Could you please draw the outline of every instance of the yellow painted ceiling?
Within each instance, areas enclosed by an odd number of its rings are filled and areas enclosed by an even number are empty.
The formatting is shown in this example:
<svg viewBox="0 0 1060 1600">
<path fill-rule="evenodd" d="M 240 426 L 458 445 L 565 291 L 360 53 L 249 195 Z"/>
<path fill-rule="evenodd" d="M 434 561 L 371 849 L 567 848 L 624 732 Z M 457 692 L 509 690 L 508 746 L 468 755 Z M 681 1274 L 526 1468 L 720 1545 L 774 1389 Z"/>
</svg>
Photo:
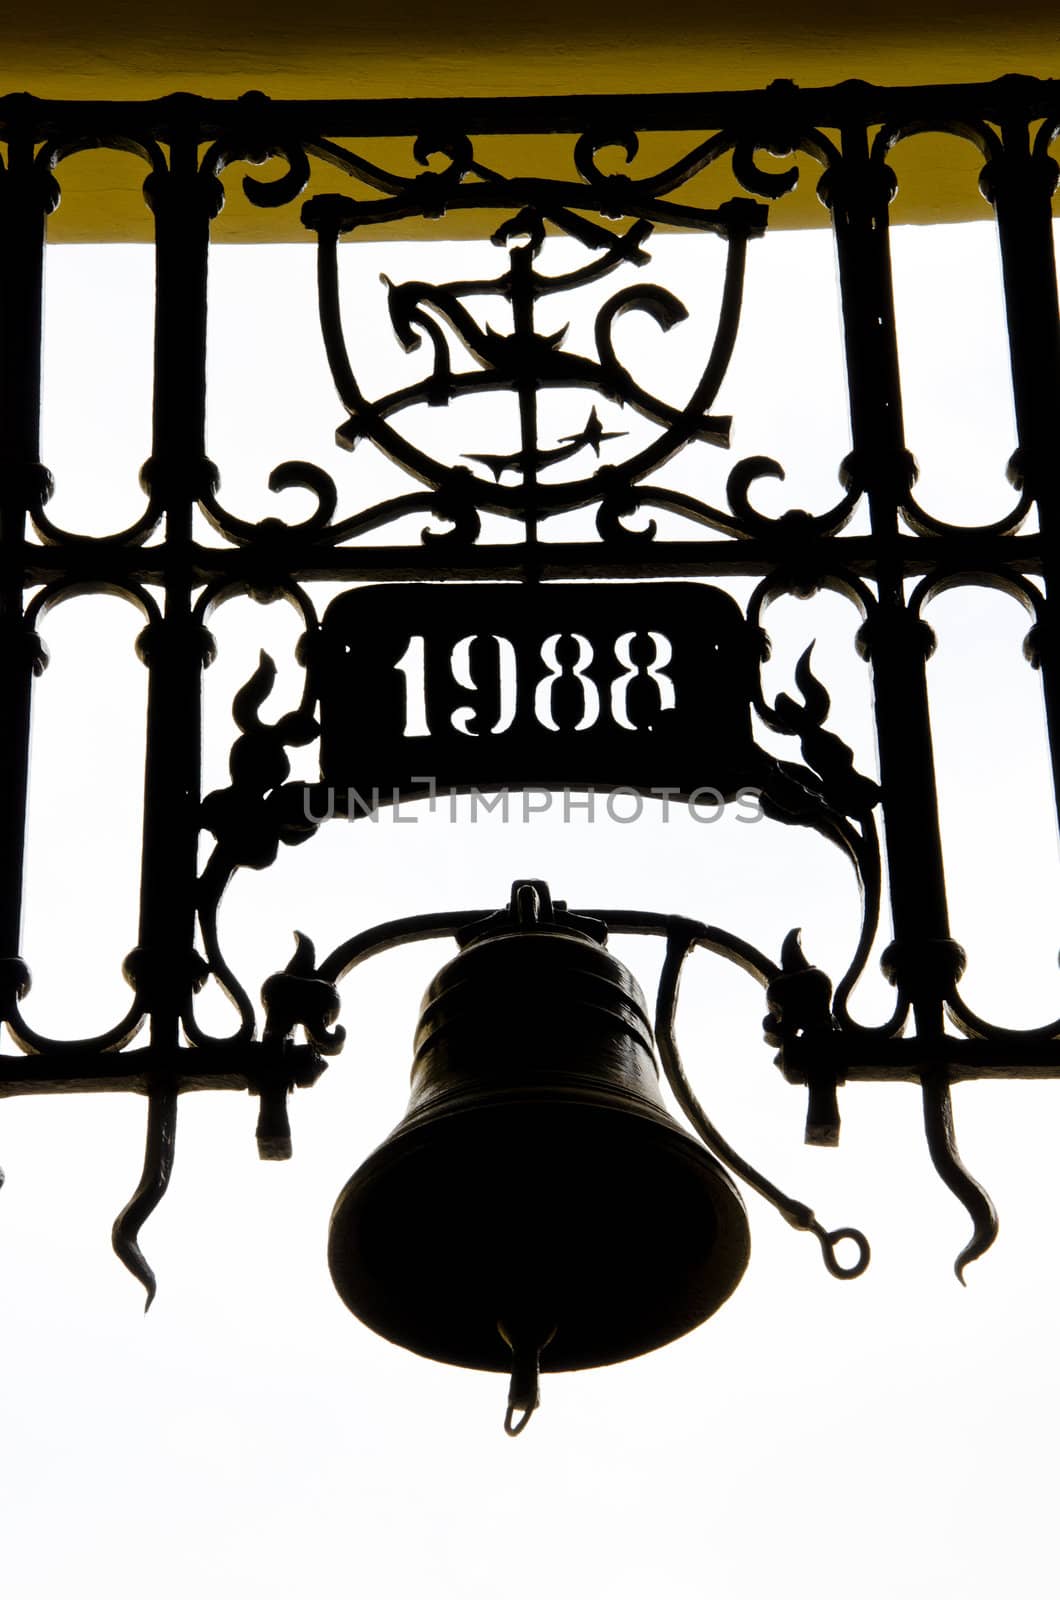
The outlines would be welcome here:
<svg viewBox="0 0 1060 1600">
<path fill-rule="evenodd" d="M 355 0 L 214 0 L 166 0 L 151 6 L 119 0 L 94 5 L 58 0 L 37 9 L 23 5 L 1 35 L 0 92 L 27 91 L 47 99 L 141 99 L 181 89 L 224 99 L 258 88 L 277 98 L 346 98 L 687 91 L 760 88 L 778 76 L 816 87 L 858 76 L 880 84 L 983 81 L 1011 72 L 1060 77 L 1060 26 L 1055 8 L 1038 0 L 1010 0 L 1001 12 L 986 0 L 960 5 L 926 0 L 855 12 L 842 0 L 817 0 L 813 8 L 779 0 L 747 0 L 724 7 L 699 0 L 612 0 L 605 8 L 588 0 L 539 0 L 531 11 L 494 0 L 399 0 L 367 7 Z M 51 229 L 56 239 L 133 237 L 145 230 L 137 160 L 107 153 L 78 156 L 59 169 L 65 197 Z M 954 140 L 915 139 L 899 154 L 899 221 L 986 214 L 975 193 L 975 154 Z M 297 204 L 280 213 L 255 211 L 242 201 L 233 175 L 218 237 L 298 237 Z M 772 209 L 776 224 L 803 225 L 825 220 L 808 173 L 800 193 Z M 515 143 L 506 150 L 506 170 L 525 170 L 544 153 Z M 373 152 L 409 167 L 407 144 Z M 341 175 L 326 170 L 323 187 L 341 187 Z"/>
</svg>

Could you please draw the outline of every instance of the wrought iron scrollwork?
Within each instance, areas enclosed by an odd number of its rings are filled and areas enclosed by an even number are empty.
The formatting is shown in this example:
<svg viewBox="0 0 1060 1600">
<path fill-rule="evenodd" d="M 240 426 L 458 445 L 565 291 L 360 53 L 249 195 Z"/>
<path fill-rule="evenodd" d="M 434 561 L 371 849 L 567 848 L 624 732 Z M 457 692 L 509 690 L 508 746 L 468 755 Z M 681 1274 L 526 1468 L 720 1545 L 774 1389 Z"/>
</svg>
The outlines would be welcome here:
<svg viewBox="0 0 1060 1600">
<path fill-rule="evenodd" d="M 732 755 L 722 799 L 753 781 L 771 819 L 816 831 L 846 855 L 863 893 L 862 921 L 849 963 L 834 985 L 792 933 L 775 963 L 728 934 L 640 913 L 609 913 L 613 927 L 664 935 L 671 945 L 659 1033 L 679 1094 L 686 1094 L 671 1028 L 680 960 L 694 942 L 748 968 L 767 989 L 766 1036 L 786 1077 L 808 1089 L 807 1139 L 836 1142 L 841 1084 L 855 1078 L 919 1081 L 932 1159 L 974 1223 L 958 1272 L 993 1240 L 997 1217 L 956 1153 L 950 1087 L 972 1077 L 1060 1076 L 1060 1022 L 1019 1030 L 980 1017 L 960 992 L 963 957 L 947 908 L 925 669 L 934 640 L 921 608 L 947 587 L 993 587 L 1017 598 L 1032 618 L 1026 653 L 1043 686 L 1060 802 L 1060 653 L 1057 649 L 1060 393 L 1060 329 L 1052 235 L 1060 93 L 1057 84 L 1005 78 L 994 84 L 883 89 L 856 83 L 807 92 L 783 81 L 758 94 L 280 105 L 257 93 L 223 103 L 186 95 L 121 107 L 0 98 L 0 750 L 0 1013 L 16 1055 L 0 1057 L 0 1094 L 108 1086 L 148 1097 L 148 1149 L 141 1185 L 115 1225 L 115 1248 L 149 1291 L 154 1287 L 136 1232 L 166 1188 L 178 1095 L 186 1086 L 251 1089 L 259 1098 L 262 1154 L 288 1155 L 287 1092 L 315 1079 L 341 1043 L 336 984 L 349 965 L 399 935 L 370 932 L 318 961 L 307 938 L 266 986 L 263 1013 L 221 946 L 219 909 L 234 872 L 264 869 L 321 825 L 312 786 L 292 781 L 290 751 L 315 745 L 327 710 L 332 624 L 314 608 L 318 584 L 529 584 L 543 615 L 561 580 L 677 580 L 703 600 L 731 578 L 758 583 L 742 615 L 709 642 L 732 667 L 731 720 L 714 744 Z M 60 1041 L 22 1015 L 30 978 L 20 939 L 32 687 L 46 660 L 40 631 L 52 606 L 95 593 L 119 594 L 143 613 L 148 715 L 139 935 L 124 970 L 133 992 L 126 1013 L 97 1036 Z M 1008 510 L 980 526 L 950 524 L 916 499 L 916 442 L 905 430 L 888 236 L 900 146 L 930 129 L 973 148 L 999 236 L 1017 432 Z M 93 147 L 124 152 L 142 177 L 157 266 L 152 437 L 138 516 L 97 536 L 61 526 L 48 512 L 52 481 L 39 438 L 44 246 L 73 156 Z M 206 447 L 206 286 L 214 221 L 237 190 L 248 205 L 291 220 L 316 247 L 320 336 L 336 394 L 337 441 L 351 452 L 360 498 L 314 460 L 279 460 L 268 478 L 277 512 L 252 521 L 231 508 Z M 806 183 L 814 183 L 836 239 L 851 434 L 830 507 L 765 513 L 759 485 L 784 478 L 785 464 L 761 453 L 733 461 L 715 498 L 683 464 L 719 460 L 735 435 L 726 384 L 739 339 L 747 254 Z M 596 716 L 614 745 L 664 735 L 672 706 L 660 690 L 665 630 L 650 649 L 631 622 L 608 635 L 565 614 L 564 628 L 507 641 L 520 672 L 547 641 L 562 715 L 540 723 L 562 741 Z M 260 715 L 275 672 L 266 655 L 236 697 L 229 784 L 201 797 L 200 702 L 212 610 L 233 594 L 292 601 L 304 622 L 302 694 L 272 723 Z M 865 775 L 829 720 L 830 700 L 808 649 L 772 701 L 760 685 L 768 601 L 835 591 L 856 608 L 874 696 L 879 781 Z M 382 301 L 398 354 L 392 381 L 368 378 L 340 276 L 340 249 L 399 224 L 448 217 L 478 226 L 496 264 L 463 278 L 387 275 Z M 723 269 L 710 306 L 687 303 L 667 284 L 656 242 L 663 229 L 695 235 Z M 625 332 L 638 322 L 658 331 L 661 351 L 688 337 L 700 342 L 696 374 L 681 395 L 626 355 Z M 896 991 L 893 1015 L 872 1027 L 852 1016 L 851 997 L 886 920 L 895 935 L 883 962 Z M 429 439 L 432 418 L 473 416 L 480 397 L 510 404 L 509 434 L 467 432 L 450 453 Z M 214 1036 L 196 1017 L 195 994 L 211 978 L 230 998 L 237 1018 L 229 1036 Z M 542 160 L 532 171 L 497 153 L 500 135 L 527 136 Z M 372 456 L 383 455 L 404 479 L 379 499 L 371 479 Z M 835 1249 L 806 1208 L 779 1195 L 785 1215 Z M 452 931 L 445 916 L 403 925 L 402 939 Z M 467 677 L 482 654 L 469 625 L 447 645 L 467 644 Z M 284 518 L 290 490 L 311 496 L 307 515 Z M 637 715 L 626 716 L 616 682 L 636 682 Z M 752 734 L 752 725 L 787 744 L 774 756 Z M 446 749 L 462 731 L 445 701 Z M 201 835 L 214 841 L 199 871 Z"/>
<path fill-rule="evenodd" d="M 596 359 L 565 349 L 567 327 L 540 326 L 549 298 L 597 283 L 631 261 L 642 261 L 651 226 L 641 216 L 622 233 L 592 239 L 599 259 L 573 272 L 546 274 L 535 265 L 545 240 L 546 219 L 584 243 L 584 227 L 542 203 L 525 206 L 493 234 L 494 244 L 508 251 L 508 267 L 496 277 L 435 284 L 387 282 L 389 314 L 398 341 L 410 353 L 427 340 L 433 351 L 433 368 L 424 378 L 370 401 L 358 381 L 343 324 L 338 272 L 338 240 L 358 226 L 357 204 L 334 194 L 307 201 L 302 218 L 318 237 L 321 325 L 332 376 L 350 419 L 337 429 L 337 441 L 350 450 L 367 440 L 429 489 L 429 509 L 454 523 L 449 539 L 474 544 L 485 512 L 523 521 L 526 544 L 536 544 L 543 521 L 596 502 L 598 531 L 606 541 L 651 537 L 655 527 L 634 535 L 621 520 L 660 490 L 642 494 L 641 483 L 693 439 L 727 447 L 730 419 L 709 414 L 732 355 L 738 323 L 747 240 L 763 230 L 762 208 L 738 199 L 697 215 L 694 226 L 727 239 L 728 260 L 716 332 L 699 381 L 684 406 L 676 407 L 649 392 L 625 367 L 614 348 L 615 319 L 637 310 L 668 331 L 688 313 L 673 293 L 658 285 L 619 288 L 596 313 Z M 456 466 L 434 458 L 398 430 L 392 419 L 411 407 L 450 405 L 469 395 L 511 393 L 518 397 L 519 444 L 507 453 L 466 450 Z M 551 389 L 584 389 L 635 411 L 662 430 L 653 441 L 622 460 L 602 462 L 601 446 L 625 436 L 626 430 L 604 427 L 593 405 L 581 430 L 548 443 L 541 436 L 540 396 Z M 510 308 L 514 331 L 502 335 L 467 309 L 468 300 L 498 299 Z M 582 464 L 588 459 L 591 475 L 557 480 L 544 475 L 562 463 Z M 454 370 L 446 329 L 455 336 L 473 365 Z M 731 519 L 695 503 L 699 520 L 724 528 Z M 673 498 L 669 508 L 680 512 L 683 501 Z M 345 535 L 375 524 L 366 520 Z"/>
</svg>

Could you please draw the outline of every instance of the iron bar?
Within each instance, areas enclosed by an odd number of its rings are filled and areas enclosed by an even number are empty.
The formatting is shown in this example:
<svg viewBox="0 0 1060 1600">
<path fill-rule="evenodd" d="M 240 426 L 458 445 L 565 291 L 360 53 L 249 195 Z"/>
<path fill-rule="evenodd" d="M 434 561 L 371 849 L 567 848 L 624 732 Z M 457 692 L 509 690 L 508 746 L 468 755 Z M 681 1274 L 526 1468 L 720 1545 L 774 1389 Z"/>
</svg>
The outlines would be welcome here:
<svg viewBox="0 0 1060 1600">
<path fill-rule="evenodd" d="M 1055 803 L 1060 817 L 1060 659 L 1053 616 L 1060 601 L 1060 483 L 1056 469 L 1056 441 L 1060 433 L 1060 319 L 1053 238 L 1052 201 L 1060 172 L 1040 134 L 1032 144 L 1026 124 L 1015 121 L 1003 125 L 1004 149 L 983 168 L 983 188 L 995 206 L 1002 265 L 1019 454 L 1012 467 L 1028 484 L 1037 499 L 1048 624 L 1034 630 L 1035 661 L 1041 671 L 1050 738 Z"/>
<path fill-rule="evenodd" d="M 232 100 L 181 93 L 124 104 L 98 100 L 56 101 L 22 93 L 0 96 L 0 125 L 18 119 L 37 140 L 64 138 L 93 127 L 134 139 L 147 133 L 158 137 L 184 122 L 200 129 L 204 140 L 221 139 L 271 113 L 282 130 L 326 129 L 333 138 L 417 136 L 425 129 L 461 127 L 472 133 L 580 133 L 588 121 L 613 127 L 633 124 L 642 130 L 693 131 L 730 125 L 753 136 L 771 114 L 795 115 L 807 126 L 836 128 L 857 119 L 869 126 L 895 122 L 935 126 L 975 116 L 995 123 L 1015 114 L 1030 121 L 1054 116 L 1060 108 L 1060 82 L 1012 74 L 989 82 L 885 87 L 854 80 L 831 87 L 802 88 L 782 79 L 766 90 L 689 93 L 386 99 L 273 101 L 256 91 Z"/>
<path fill-rule="evenodd" d="M 25 620 L 27 503 L 41 478 L 39 428 L 45 218 L 56 197 L 54 182 L 35 165 L 32 137 L 28 130 L 12 131 L 6 167 L 0 175 L 0 537 L 0 793 L 0 986 L 9 992 L 25 985 L 20 959 L 23 880 L 23 855 L 28 779 L 31 684 L 44 661 L 40 640 Z"/>
<path fill-rule="evenodd" d="M 907 610 L 898 508 L 915 470 L 905 444 L 888 235 L 888 208 L 896 185 L 889 167 L 872 159 L 864 126 L 844 128 L 842 160 L 822 181 L 822 192 L 833 213 L 843 314 L 854 451 L 850 469 L 866 490 L 872 538 L 880 553 L 876 569 L 877 607 L 858 636 L 872 667 L 891 906 L 894 927 L 893 968 L 898 991 L 914 1008 L 918 1037 L 942 1033 L 945 977 L 933 955 L 946 947 L 949 935 L 925 669 L 932 642 L 928 628 Z"/>
</svg>

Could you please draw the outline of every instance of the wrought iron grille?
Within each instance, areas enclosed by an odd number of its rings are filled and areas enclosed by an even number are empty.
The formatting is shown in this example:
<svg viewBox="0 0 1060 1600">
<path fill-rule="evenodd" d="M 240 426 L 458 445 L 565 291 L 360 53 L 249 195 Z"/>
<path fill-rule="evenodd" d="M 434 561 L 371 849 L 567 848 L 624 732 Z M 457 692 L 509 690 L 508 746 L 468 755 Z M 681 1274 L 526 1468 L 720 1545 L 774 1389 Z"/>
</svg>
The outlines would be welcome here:
<svg viewBox="0 0 1060 1600">
<path fill-rule="evenodd" d="M 1060 95 L 1055 84 L 1010 78 L 991 85 L 883 90 L 857 83 L 811 92 L 781 82 L 762 93 L 618 98 L 278 104 L 256 93 L 230 103 L 179 95 L 144 104 L 52 104 L 17 95 L 0 101 L 0 336 L 0 1009 L 18 1053 L 4 1055 L 0 1095 L 107 1087 L 145 1093 L 151 1107 L 144 1179 L 114 1230 L 119 1255 L 150 1286 L 136 1231 L 167 1185 L 178 1093 L 191 1087 L 248 1088 L 260 1096 L 262 1153 L 287 1153 L 286 1093 L 314 1081 L 341 1040 L 336 983 L 352 963 L 395 938 L 451 933 L 482 912 L 453 912 L 356 936 L 319 961 L 309 944 L 264 987 L 264 1022 L 218 941 L 218 907 L 234 872 L 264 869 L 340 806 L 355 813 L 373 785 L 414 796 L 428 770 L 454 785 L 657 785 L 687 799 L 707 785 L 728 803 L 753 788 L 769 817 L 818 831 L 844 852 L 863 889 L 864 921 L 853 962 L 834 987 L 790 939 L 776 961 L 723 931 L 658 914 L 592 912 L 615 928 L 666 935 L 670 946 L 659 1036 L 672 1052 L 672 1007 L 680 956 L 698 941 L 725 952 L 767 987 L 769 1038 L 786 1077 L 809 1088 L 808 1139 L 838 1138 L 837 1086 L 853 1078 L 920 1082 L 933 1161 L 975 1221 L 958 1269 L 988 1246 L 997 1225 L 987 1194 L 962 1166 L 953 1137 L 950 1084 L 969 1077 L 1060 1076 L 1060 1023 L 1018 1032 L 975 1015 L 960 993 L 963 954 L 948 925 L 925 674 L 933 633 L 920 614 L 926 599 L 955 584 L 1001 588 L 1028 610 L 1027 655 L 1042 677 L 1056 775 L 1060 681 L 1053 615 L 1058 570 L 1060 355 L 1051 214 Z M 144 615 L 139 644 L 149 683 L 139 942 L 124 964 L 133 997 L 127 1013 L 100 1037 L 58 1042 L 30 1027 L 19 1006 L 31 980 L 19 946 L 32 685 L 47 661 L 37 626 L 51 606 L 100 591 L 124 597 Z M 975 147 L 1000 243 L 1018 438 L 1011 511 L 990 526 L 952 526 L 921 508 L 903 424 L 888 236 L 895 146 L 928 129 Z M 147 507 L 132 526 L 93 537 L 53 522 L 39 436 L 43 258 L 68 157 L 101 146 L 139 157 L 156 241 L 153 447 L 143 470 Z M 338 398 L 339 443 L 384 455 L 406 478 L 404 491 L 344 512 L 332 478 L 304 460 L 277 465 L 269 487 L 309 489 L 316 509 L 299 524 L 234 516 L 205 449 L 207 275 L 212 222 L 235 183 L 253 207 L 296 208 L 317 251 L 320 331 Z M 757 455 L 732 466 L 721 505 L 691 492 L 676 463 L 728 448 L 730 418 L 714 410 L 738 336 L 745 259 L 788 194 L 813 170 L 835 234 L 853 445 L 831 510 L 769 516 L 755 507 L 754 485 L 784 468 Z M 388 283 L 389 320 L 405 351 L 431 354 L 430 370 L 381 395 L 364 389 L 340 291 L 338 245 L 396 224 L 463 213 L 482 219 L 496 249 L 496 273 L 467 281 Z M 830 701 L 804 658 L 796 676 L 801 698 L 764 696 L 762 608 L 777 595 L 835 590 L 857 608 L 874 687 L 880 785 L 856 771 L 850 749 L 826 725 Z M 258 718 L 274 672 L 267 659 L 237 697 L 229 787 L 201 796 L 200 705 L 212 609 L 234 594 L 289 598 L 304 619 L 302 701 L 271 725 Z M 713 235 L 727 260 L 715 331 L 685 404 L 665 402 L 623 363 L 615 325 L 635 312 L 673 329 L 687 309 L 649 274 L 648 242 L 658 228 Z M 515 397 L 519 433 L 510 451 L 479 449 L 473 428 L 455 457 L 426 444 L 423 424 L 479 397 Z M 895 935 L 884 962 L 897 996 L 886 1026 L 861 1026 L 847 1007 L 872 945 L 885 896 Z M 195 992 L 211 973 L 235 1006 L 235 1031 L 215 1037 L 196 1020 Z M 590 352 L 570 347 L 558 308 L 590 290 L 597 298 Z M 494 135 L 547 140 L 547 171 L 506 170 Z M 291 783 L 288 750 L 320 740 L 320 784 Z M 558 392 L 585 397 L 583 426 L 559 433 L 548 406 Z M 778 760 L 756 742 L 755 721 L 801 742 L 801 760 Z M 541 265 L 545 234 L 565 236 L 580 262 L 557 275 Z M 343 708 L 366 677 L 374 684 L 356 741 L 343 732 Z M 759 579 L 745 611 L 709 580 Z M 379 137 L 405 143 L 406 160 L 390 169 L 369 152 Z M 313 590 L 324 581 L 350 588 L 319 617 Z M 680 153 L 655 166 L 645 153 L 661 134 Z M 763 166 L 760 151 L 803 166 Z M 245 172 L 276 159 L 279 177 Z M 214 841 L 200 873 L 200 835 Z"/>
</svg>

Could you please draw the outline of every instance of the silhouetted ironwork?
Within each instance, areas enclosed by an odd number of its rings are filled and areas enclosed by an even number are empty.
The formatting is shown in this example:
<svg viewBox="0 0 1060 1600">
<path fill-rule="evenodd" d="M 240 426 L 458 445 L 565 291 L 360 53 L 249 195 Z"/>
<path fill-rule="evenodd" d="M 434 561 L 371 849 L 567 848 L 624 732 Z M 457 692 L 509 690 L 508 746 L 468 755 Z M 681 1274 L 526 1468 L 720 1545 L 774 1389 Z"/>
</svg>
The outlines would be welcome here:
<svg viewBox="0 0 1060 1600">
<path fill-rule="evenodd" d="M 808 1087 L 807 1139 L 838 1139 L 837 1086 L 853 1078 L 920 1081 L 931 1157 L 975 1223 L 957 1272 L 991 1243 L 997 1223 L 987 1195 L 962 1166 L 954 1140 L 949 1085 L 970 1077 L 1060 1076 L 1060 1023 L 1020 1032 L 977 1017 L 960 995 L 963 954 L 948 924 L 925 677 L 933 636 L 920 611 L 928 598 L 957 583 L 1004 589 L 1029 612 L 1028 654 L 1043 676 L 1055 778 L 1060 780 L 1060 661 L 1056 633 L 1060 341 L 1051 219 L 1060 85 L 1013 78 L 986 85 L 802 90 L 784 82 L 756 94 L 338 103 L 214 102 L 186 95 L 127 105 L 0 99 L 0 339 L 0 1013 L 21 1056 L 4 1056 L 0 1095 L 108 1087 L 149 1096 L 148 1158 L 138 1191 L 114 1227 L 120 1257 L 154 1291 L 135 1234 L 168 1182 L 178 1093 L 191 1087 L 249 1088 L 259 1096 L 262 1154 L 288 1155 L 287 1092 L 314 1081 L 342 1042 L 337 981 L 358 958 L 405 938 L 453 933 L 478 913 L 443 913 L 359 935 L 320 962 L 304 935 L 288 968 L 265 984 L 265 1025 L 218 941 L 218 906 L 235 871 L 264 868 L 337 809 L 356 815 L 368 793 L 415 794 L 429 772 L 456 786 L 558 785 L 714 788 L 725 803 L 753 785 L 770 817 L 816 829 L 844 851 L 863 889 L 864 919 L 853 962 L 836 984 L 808 964 L 793 934 L 776 963 L 725 932 L 648 912 L 595 912 L 609 927 L 668 939 L 657 1034 L 679 1100 L 713 1150 L 831 1250 L 836 1241 L 715 1136 L 682 1075 L 671 1026 L 679 963 L 694 944 L 724 951 L 767 987 L 767 1036 L 788 1079 Z M 47 663 L 37 624 L 57 603 L 98 591 L 124 596 L 141 611 L 149 693 L 139 943 L 124 965 L 133 996 L 128 1012 L 100 1037 L 60 1042 L 32 1029 L 19 1007 L 30 981 L 19 942 L 32 682 Z M 952 526 L 922 509 L 904 433 L 888 238 L 894 146 L 929 127 L 976 147 L 1000 239 L 1018 434 L 1011 512 L 990 526 Z M 47 227 L 69 156 L 103 146 L 141 158 L 157 263 L 152 451 L 142 473 L 148 503 L 132 526 L 94 537 L 53 523 L 38 437 L 43 264 Z M 317 249 L 320 330 L 340 406 L 337 439 L 351 450 L 370 443 L 407 476 L 406 491 L 344 514 L 334 480 L 312 462 L 279 463 L 269 487 L 309 489 L 317 504 L 303 522 L 244 521 L 228 510 L 205 444 L 207 275 L 211 227 L 233 173 L 276 157 L 281 176 L 241 179 L 251 205 L 296 206 Z M 767 516 L 752 504 L 753 485 L 784 470 L 763 456 L 736 462 L 717 506 L 666 478 L 684 451 L 728 448 L 730 418 L 713 412 L 737 340 L 746 254 L 800 174 L 760 167 L 761 151 L 815 169 L 837 247 L 853 445 L 831 510 Z M 344 325 L 337 247 L 391 222 L 481 212 L 497 251 L 497 276 L 443 283 L 389 282 L 388 314 L 401 347 L 431 355 L 407 384 L 373 397 L 359 380 L 357 340 Z M 856 772 L 850 749 L 826 727 L 830 700 L 805 654 L 791 695 L 763 697 L 764 607 L 779 594 L 836 590 L 858 607 L 874 688 L 881 785 Z M 201 797 L 200 701 L 213 609 L 233 594 L 288 598 L 304 619 L 302 701 L 273 724 L 258 717 L 276 670 L 267 657 L 236 698 L 230 785 Z M 624 365 L 613 336 L 619 319 L 637 312 L 672 330 L 688 311 L 665 286 L 640 281 L 652 232 L 662 226 L 715 236 L 727 259 L 715 329 L 686 404 L 666 403 Z M 516 396 L 519 437 L 505 450 L 470 434 L 455 462 L 408 428 L 411 415 L 500 394 Z M 889 1023 L 865 1028 L 847 1008 L 878 928 L 884 895 L 895 933 L 884 963 L 897 995 Z M 481 140 L 512 133 L 551 135 L 563 159 L 546 174 L 502 171 Z M 339 713 L 363 661 L 367 603 L 381 686 L 352 747 Z M 563 305 L 612 278 L 619 284 L 597 309 L 591 354 L 569 345 Z M 234 1003 L 236 1028 L 219 1038 L 195 1019 L 194 994 L 211 973 Z M 661 170 L 645 171 L 638 135 L 680 134 L 685 151 Z M 288 750 L 321 740 L 321 784 L 291 784 Z M 752 716 L 801 742 L 801 761 L 775 759 L 756 743 Z M 545 234 L 564 235 L 584 260 L 560 275 L 543 270 Z M 409 141 L 406 166 L 384 170 L 364 147 L 380 135 Z M 546 401 L 560 389 L 584 399 L 581 426 L 553 425 Z M 696 181 L 724 165 L 733 192 L 718 206 L 699 203 Z M 341 596 L 319 619 L 312 592 L 320 581 L 386 586 Z M 745 613 L 710 578 L 758 578 Z M 650 425 L 648 443 L 614 424 L 619 407 Z M 578 535 L 553 536 L 556 520 L 575 515 Z M 197 866 L 201 831 L 215 840 L 203 872 Z M 867 508 L 868 532 L 845 532 L 857 509 Z M 198 537 L 200 512 L 221 541 Z"/>
</svg>

